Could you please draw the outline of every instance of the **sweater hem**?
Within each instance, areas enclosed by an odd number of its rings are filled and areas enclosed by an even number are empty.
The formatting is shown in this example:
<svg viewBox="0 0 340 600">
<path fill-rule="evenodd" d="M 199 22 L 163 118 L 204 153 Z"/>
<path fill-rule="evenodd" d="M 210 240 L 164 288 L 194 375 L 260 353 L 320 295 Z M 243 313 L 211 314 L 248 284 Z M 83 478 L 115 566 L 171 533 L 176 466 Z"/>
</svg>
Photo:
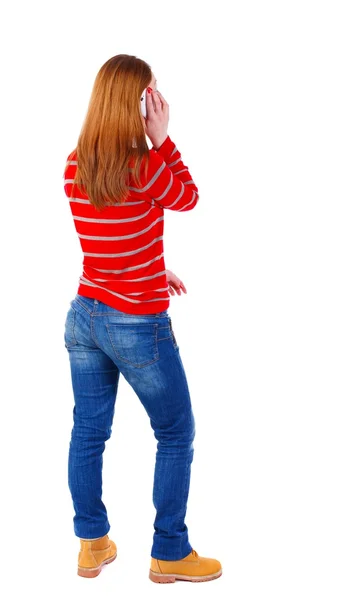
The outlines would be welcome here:
<svg viewBox="0 0 340 600">
<path fill-rule="evenodd" d="M 118 297 L 116 297 L 102 289 L 98 288 L 92 290 L 90 287 L 80 283 L 78 286 L 77 293 L 84 296 L 92 299 L 96 299 L 105 304 L 117 310 L 130 314 L 154 314 L 168 310 L 170 303 L 170 298 L 167 300 L 153 301 L 153 302 L 133 304 L 123 300 Z"/>
</svg>

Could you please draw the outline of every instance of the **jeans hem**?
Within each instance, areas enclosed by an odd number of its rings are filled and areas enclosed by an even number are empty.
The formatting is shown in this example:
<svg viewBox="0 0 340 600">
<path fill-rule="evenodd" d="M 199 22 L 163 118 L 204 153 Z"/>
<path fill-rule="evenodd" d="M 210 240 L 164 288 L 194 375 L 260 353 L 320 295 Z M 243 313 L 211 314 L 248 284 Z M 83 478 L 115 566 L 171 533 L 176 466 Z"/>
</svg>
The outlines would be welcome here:
<svg viewBox="0 0 340 600">
<path fill-rule="evenodd" d="M 190 544 L 188 544 L 185 550 L 179 553 L 168 553 L 166 554 L 152 550 L 151 553 L 151 557 L 160 560 L 170 561 L 174 561 L 181 560 L 190 554 L 193 548 Z"/>
<path fill-rule="evenodd" d="M 91 532 L 90 533 L 85 531 L 84 533 L 80 534 L 79 531 L 74 534 L 80 539 L 93 539 L 101 537 L 103 537 L 107 534 L 108 534 L 110 530 L 110 526 L 108 526 L 108 529 L 106 526 L 104 533 L 102 533 L 102 529 L 95 530 L 91 530 Z"/>
</svg>

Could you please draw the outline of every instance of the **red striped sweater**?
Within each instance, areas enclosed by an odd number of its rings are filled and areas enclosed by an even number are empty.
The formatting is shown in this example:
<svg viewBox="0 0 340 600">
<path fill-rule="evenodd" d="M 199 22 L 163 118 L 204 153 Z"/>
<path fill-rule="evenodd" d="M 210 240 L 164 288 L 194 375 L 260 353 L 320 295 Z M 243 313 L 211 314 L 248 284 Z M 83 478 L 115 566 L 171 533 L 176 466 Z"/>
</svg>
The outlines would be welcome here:
<svg viewBox="0 0 340 600">
<path fill-rule="evenodd" d="M 142 187 L 137 187 L 131 173 L 129 181 L 129 196 L 123 205 L 107 206 L 100 212 L 90 202 L 87 195 L 74 186 L 74 198 L 70 198 L 77 164 L 75 151 L 68 155 L 64 179 L 64 189 L 68 199 L 83 253 L 83 272 L 79 279 L 77 293 L 98 300 L 123 312 L 134 314 L 149 314 L 166 310 L 171 302 L 166 275 L 163 242 L 164 208 L 179 211 L 192 210 L 196 205 L 199 197 L 197 187 L 192 179 L 187 166 L 183 164 L 180 153 L 169 135 L 157 150 L 153 146 L 150 150 L 150 160 L 147 178 L 142 174 Z"/>
</svg>

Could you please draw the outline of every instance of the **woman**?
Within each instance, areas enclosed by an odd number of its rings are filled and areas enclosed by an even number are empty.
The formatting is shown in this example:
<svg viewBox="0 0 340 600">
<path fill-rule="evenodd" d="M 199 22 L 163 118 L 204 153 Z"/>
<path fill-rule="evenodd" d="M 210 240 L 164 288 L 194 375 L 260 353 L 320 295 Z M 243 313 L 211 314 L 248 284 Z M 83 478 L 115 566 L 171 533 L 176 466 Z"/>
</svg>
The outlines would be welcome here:
<svg viewBox="0 0 340 600">
<path fill-rule="evenodd" d="M 186 291 L 184 285 L 172 272 L 165 269 L 163 246 L 164 209 L 183 211 L 193 210 L 198 200 L 198 190 L 174 143 L 168 134 L 169 106 L 156 87 L 156 81 L 149 65 L 137 57 L 123 54 L 109 59 L 100 69 L 95 81 L 86 117 L 75 150 L 68 156 L 64 176 L 65 189 L 84 256 L 82 273 L 75 298 L 70 303 L 66 318 L 64 341 L 69 354 L 74 401 L 73 425 L 69 450 L 68 480 L 74 508 L 74 532 L 80 539 L 78 574 L 89 578 L 98 575 L 103 565 L 116 559 L 116 545 L 108 536 L 110 525 L 102 498 L 102 468 L 105 443 L 110 437 L 119 377 L 121 373 L 133 388 L 145 408 L 158 443 L 154 477 L 153 500 L 156 511 L 149 577 L 155 582 L 173 582 L 177 579 L 208 581 L 222 574 L 220 561 L 200 557 L 190 544 L 185 519 L 189 488 L 195 426 L 187 381 L 168 310 L 171 293 Z M 143 117 L 140 99 L 146 87 L 147 118 Z M 149 151 L 145 134 L 153 145 Z"/>
</svg>

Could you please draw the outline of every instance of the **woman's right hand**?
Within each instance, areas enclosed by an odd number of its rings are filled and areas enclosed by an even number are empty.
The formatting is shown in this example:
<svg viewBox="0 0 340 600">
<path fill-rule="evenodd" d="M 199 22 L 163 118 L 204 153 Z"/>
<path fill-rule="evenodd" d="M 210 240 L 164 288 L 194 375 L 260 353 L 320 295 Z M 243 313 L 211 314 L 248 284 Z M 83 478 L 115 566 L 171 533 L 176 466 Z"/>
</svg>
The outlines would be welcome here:
<svg viewBox="0 0 340 600">
<path fill-rule="evenodd" d="M 167 131 L 169 118 L 169 105 L 159 91 L 155 91 L 148 87 L 146 94 L 146 103 L 147 117 L 145 120 L 145 131 L 150 140 L 155 148 L 158 149 L 166 139 L 168 135 Z M 151 93 L 147 92 L 151 89 Z"/>
</svg>

